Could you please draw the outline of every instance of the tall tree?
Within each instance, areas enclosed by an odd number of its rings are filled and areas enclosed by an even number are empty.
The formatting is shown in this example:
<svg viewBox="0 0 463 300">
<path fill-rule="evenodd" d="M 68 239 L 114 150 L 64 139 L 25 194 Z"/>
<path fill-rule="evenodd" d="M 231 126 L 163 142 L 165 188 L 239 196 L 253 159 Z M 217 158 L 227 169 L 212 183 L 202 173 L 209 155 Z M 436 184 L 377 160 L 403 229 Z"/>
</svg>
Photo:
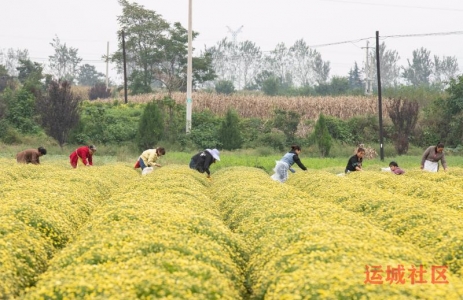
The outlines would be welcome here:
<svg viewBox="0 0 463 300">
<path fill-rule="evenodd" d="M 79 67 L 78 78 L 77 78 L 79 85 L 86 86 L 94 86 L 95 84 L 103 82 L 104 78 L 105 75 L 102 73 L 97 71 L 95 66 L 88 64 L 84 64 Z"/>
<path fill-rule="evenodd" d="M 313 65 L 315 80 L 317 84 L 321 84 L 326 83 L 329 77 L 330 69 L 330 62 L 328 61 L 323 61 L 320 53 L 317 53 L 314 59 L 314 63 Z"/>
<path fill-rule="evenodd" d="M 68 47 L 65 42 L 63 45 L 57 35 L 50 44 L 54 50 L 54 55 L 49 56 L 49 66 L 55 76 L 59 80 L 64 80 L 73 83 L 73 82 L 77 76 L 78 68 L 79 63 L 82 61 L 82 58 L 78 57 L 78 48 Z"/>
<path fill-rule="evenodd" d="M 50 82 L 47 93 L 44 97 L 40 97 L 36 102 L 42 126 L 45 130 L 47 134 L 56 139 L 61 148 L 66 143 L 71 129 L 75 127 L 78 124 L 80 116 L 79 109 L 81 103 L 79 97 L 71 92 L 71 84 L 66 81 L 53 81 Z"/>
<path fill-rule="evenodd" d="M 438 56 L 434 56 L 433 84 L 437 85 L 441 89 L 445 87 L 450 81 L 452 79 L 456 78 L 457 74 L 459 70 L 458 61 L 456 57 L 444 56 L 441 60 Z"/>
<path fill-rule="evenodd" d="M 406 154 L 408 150 L 409 146 L 409 140 L 412 133 L 417 123 L 418 119 L 419 109 L 419 105 L 417 101 L 410 101 L 406 99 L 398 98 L 400 99 L 393 99 L 388 103 L 387 108 L 388 114 L 391 119 L 394 126 L 394 131 L 393 138 L 396 151 L 399 155 Z"/>
<path fill-rule="evenodd" d="M 140 151 L 141 150 L 152 148 L 163 138 L 164 130 L 164 119 L 163 114 L 159 106 L 157 101 L 151 101 L 146 105 L 142 115 L 139 122 L 139 126 L 137 134 L 137 140 Z"/>
<path fill-rule="evenodd" d="M 223 121 L 219 130 L 219 141 L 221 142 L 223 149 L 229 150 L 233 150 L 241 148 L 243 141 L 240 130 L 239 125 L 239 117 L 237 113 L 233 109 L 229 109 Z"/>
<path fill-rule="evenodd" d="M 361 78 L 361 73 L 356 62 L 355 61 L 354 66 L 349 72 L 349 84 L 350 88 L 354 90 L 358 89 L 362 89 L 363 85 L 363 82 Z"/>
<path fill-rule="evenodd" d="M 332 145 L 332 138 L 329 132 L 327 124 L 326 119 L 323 114 L 320 114 L 319 118 L 316 123 L 315 126 L 314 131 L 309 139 L 313 142 L 317 144 L 321 157 L 325 157 L 328 156 Z"/>
<path fill-rule="evenodd" d="M 381 79 L 381 83 L 382 87 L 396 87 L 399 85 L 401 68 L 398 64 L 400 57 L 396 50 L 388 50 L 384 42 L 380 44 L 379 51 L 380 61 Z M 370 52 L 369 59 L 369 70 L 363 70 L 366 71 L 366 76 L 373 82 L 373 86 L 377 88 L 376 52 Z"/>
<path fill-rule="evenodd" d="M 16 49 L 10 48 L 8 49 L 0 50 L 0 64 L 4 65 L 10 76 L 17 76 L 18 74 L 17 68 L 19 64 L 20 60 L 28 60 L 29 58 L 29 53 L 27 49 Z"/>
<path fill-rule="evenodd" d="M 149 91 L 154 83 L 166 88 L 170 94 L 174 90 L 180 89 L 185 86 L 185 82 L 187 67 L 187 45 L 188 39 L 187 30 L 182 27 L 179 23 L 174 23 L 172 26 L 154 11 L 146 9 L 142 6 L 135 3 L 130 3 L 126 0 L 118 0 L 123 9 L 122 15 L 117 17 L 121 30 L 118 34 L 120 39 L 119 49 L 109 58 L 118 65 L 119 70 L 122 70 L 123 59 L 122 54 L 122 32 L 124 32 L 127 62 L 131 67 L 129 76 L 132 83 L 132 87 L 136 86 L 138 90 L 142 92 Z M 207 77 L 201 76 L 195 76 L 195 78 L 201 80 Z M 204 58 L 203 64 L 207 64 L 210 60 Z M 193 31 L 193 38 L 197 36 Z M 204 70 L 199 71 L 204 75 Z"/>
<path fill-rule="evenodd" d="M 239 62 L 241 66 L 239 69 L 241 71 L 239 75 L 239 83 L 238 88 L 246 87 L 250 85 L 253 79 L 259 71 L 261 64 L 262 52 L 258 46 L 254 43 L 250 41 L 245 41 L 238 44 L 238 56 Z"/>
<path fill-rule="evenodd" d="M 408 67 L 403 67 L 403 78 L 407 80 L 411 84 L 415 86 L 423 85 L 428 86 L 430 83 L 430 77 L 433 71 L 434 64 L 431 58 L 430 51 L 422 47 L 422 48 L 413 51 L 413 55 L 412 62 L 408 59 Z"/>
</svg>

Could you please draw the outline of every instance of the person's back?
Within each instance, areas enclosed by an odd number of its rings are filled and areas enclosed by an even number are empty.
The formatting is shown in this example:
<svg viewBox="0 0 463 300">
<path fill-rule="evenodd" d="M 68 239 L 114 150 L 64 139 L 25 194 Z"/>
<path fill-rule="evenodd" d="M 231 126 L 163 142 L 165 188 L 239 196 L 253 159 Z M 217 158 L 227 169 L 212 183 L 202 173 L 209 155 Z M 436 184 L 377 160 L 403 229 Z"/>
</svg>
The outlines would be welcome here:
<svg viewBox="0 0 463 300">
<path fill-rule="evenodd" d="M 22 163 L 27 164 L 31 163 L 32 164 L 40 164 L 40 162 L 39 157 L 46 154 L 46 149 L 42 147 L 37 148 L 39 149 L 27 149 L 18 153 L 17 152 L 16 158 L 18 163 Z"/>
</svg>

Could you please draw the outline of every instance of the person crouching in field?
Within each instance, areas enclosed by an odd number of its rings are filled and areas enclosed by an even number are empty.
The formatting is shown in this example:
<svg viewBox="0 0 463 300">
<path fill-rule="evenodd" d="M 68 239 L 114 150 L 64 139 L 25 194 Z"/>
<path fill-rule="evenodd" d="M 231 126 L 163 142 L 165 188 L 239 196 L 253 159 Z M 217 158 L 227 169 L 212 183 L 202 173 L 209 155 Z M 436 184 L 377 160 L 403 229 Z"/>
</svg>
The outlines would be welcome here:
<svg viewBox="0 0 463 300">
<path fill-rule="evenodd" d="M 152 168 L 148 171 L 152 171 L 154 166 L 155 167 L 161 167 L 161 166 L 157 161 L 158 159 L 166 153 L 165 148 L 161 147 L 158 147 L 154 149 L 148 149 L 142 152 L 142 153 L 139 157 L 134 167 L 135 168 L 141 168 L 142 172 L 145 176 L 147 172 L 146 168 Z M 145 169 L 145 173 L 143 173 L 143 172 Z"/>
<path fill-rule="evenodd" d="M 83 146 L 78 148 L 70 154 L 70 163 L 73 168 L 74 168 L 78 167 L 77 166 L 79 158 L 85 166 L 91 166 L 93 165 L 92 158 L 93 154 L 96 152 L 96 148 L 93 144 L 89 146 Z"/>
<path fill-rule="evenodd" d="M 426 149 L 422 156 L 421 165 L 421 169 L 426 171 L 433 172 L 437 172 L 439 168 L 439 160 L 440 160 L 445 172 L 447 169 L 447 165 L 444 153 L 444 144 L 439 142 L 436 146 L 431 146 Z"/>
<path fill-rule="evenodd" d="M 397 175 L 401 175 L 405 173 L 405 171 L 400 168 L 399 167 L 397 163 L 398 162 L 392 161 L 391 161 L 389 165 L 391 172 L 392 172 Z"/>
<path fill-rule="evenodd" d="M 46 149 L 42 147 L 38 147 L 38 149 L 28 149 L 17 153 L 16 158 L 18 163 L 20 163 L 29 164 L 29 163 L 37 165 L 41 163 L 40 162 L 39 157 L 45 155 L 47 153 Z"/>
<path fill-rule="evenodd" d="M 351 157 L 350 158 L 345 169 L 345 172 L 346 174 L 350 172 L 357 171 L 362 171 L 363 156 L 365 155 L 365 150 L 361 147 L 357 149 L 357 153 Z"/>
<path fill-rule="evenodd" d="M 192 157 L 190 161 L 189 166 L 191 169 L 194 169 L 201 173 L 205 173 L 207 174 L 207 178 L 210 178 L 210 171 L 209 169 L 211 165 L 217 161 L 221 161 L 219 156 L 220 152 L 216 149 L 207 149 L 203 151 L 196 154 Z"/>
<path fill-rule="evenodd" d="M 276 167 L 272 170 L 276 173 L 271 176 L 271 178 L 276 181 L 285 182 L 288 178 L 288 170 L 295 174 L 295 170 L 291 167 L 295 162 L 302 170 L 307 171 L 307 169 L 301 161 L 299 157 L 301 150 L 300 146 L 296 145 L 292 145 L 291 150 L 284 155 L 279 161 L 276 161 Z"/>
</svg>

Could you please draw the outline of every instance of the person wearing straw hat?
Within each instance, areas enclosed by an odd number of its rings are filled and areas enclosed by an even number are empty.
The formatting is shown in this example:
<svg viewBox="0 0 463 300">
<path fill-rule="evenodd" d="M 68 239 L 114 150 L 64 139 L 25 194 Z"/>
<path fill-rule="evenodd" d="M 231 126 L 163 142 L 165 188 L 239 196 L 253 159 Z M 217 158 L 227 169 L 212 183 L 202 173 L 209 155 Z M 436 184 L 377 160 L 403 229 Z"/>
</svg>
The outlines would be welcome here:
<svg viewBox="0 0 463 300">
<path fill-rule="evenodd" d="M 78 148 L 70 154 L 70 163 L 73 168 L 76 168 L 79 160 L 80 159 L 85 166 L 93 166 L 92 157 L 95 152 L 96 152 L 96 148 L 94 145 L 84 146 Z"/>
<path fill-rule="evenodd" d="M 194 169 L 201 173 L 207 173 L 207 178 L 210 178 L 210 171 L 209 169 L 211 164 L 215 163 L 216 161 L 220 161 L 219 152 L 217 149 L 207 149 L 194 155 L 191 159 L 189 166 L 192 169 Z"/>
</svg>

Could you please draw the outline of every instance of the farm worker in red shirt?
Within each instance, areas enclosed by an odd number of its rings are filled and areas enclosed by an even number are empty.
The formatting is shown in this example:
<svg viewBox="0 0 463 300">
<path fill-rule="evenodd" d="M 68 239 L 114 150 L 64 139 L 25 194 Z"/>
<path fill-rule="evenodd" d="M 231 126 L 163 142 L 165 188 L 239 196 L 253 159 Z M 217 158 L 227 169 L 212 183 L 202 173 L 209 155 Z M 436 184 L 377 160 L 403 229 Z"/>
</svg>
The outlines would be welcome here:
<svg viewBox="0 0 463 300">
<path fill-rule="evenodd" d="M 92 160 L 92 155 L 96 152 L 96 148 L 94 145 L 84 146 L 80 147 L 71 153 L 70 158 L 71 167 L 76 168 L 78 163 L 79 158 L 80 158 L 83 164 L 87 166 L 91 166 L 93 165 Z"/>
</svg>

